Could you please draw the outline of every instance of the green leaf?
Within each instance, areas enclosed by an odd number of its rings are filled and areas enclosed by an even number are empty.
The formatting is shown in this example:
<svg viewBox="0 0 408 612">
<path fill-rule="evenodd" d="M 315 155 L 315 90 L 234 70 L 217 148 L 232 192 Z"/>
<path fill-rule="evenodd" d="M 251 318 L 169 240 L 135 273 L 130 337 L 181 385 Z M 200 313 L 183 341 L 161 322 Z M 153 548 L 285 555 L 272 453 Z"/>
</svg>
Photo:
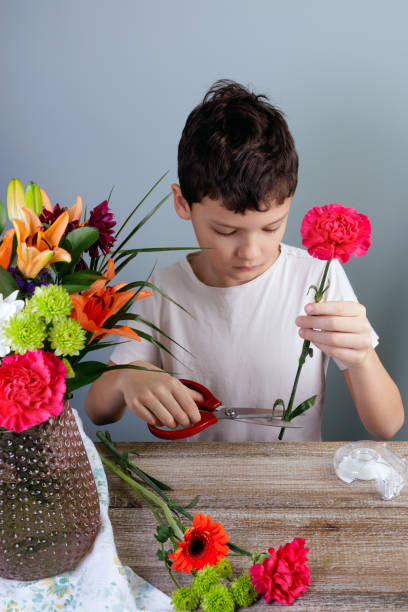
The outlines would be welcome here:
<svg viewBox="0 0 408 612">
<path fill-rule="evenodd" d="M 190 509 L 196 506 L 199 501 L 200 497 L 198 494 L 189 504 L 184 507 L 186 509 Z"/>
<path fill-rule="evenodd" d="M 178 303 L 168 295 L 155 285 L 149 282 L 145 281 L 135 281 L 130 283 L 129 283 L 124 287 L 118 290 L 121 291 L 126 291 L 131 289 L 135 287 L 139 287 L 144 288 L 146 287 L 158 292 L 164 297 L 169 300 L 183 310 L 192 317 L 195 318 L 194 316 L 185 309 L 182 305 Z"/>
<path fill-rule="evenodd" d="M 86 361 L 75 365 L 75 378 L 69 379 L 66 382 L 67 388 L 67 392 L 71 392 L 85 385 L 92 383 L 106 371 L 120 369 L 125 369 L 146 370 L 149 368 L 146 368 L 129 364 L 108 365 L 102 362 L 94 361 Z"/>
<path fill-rule="evenodd" d="M 7 270 L 0 266 L 0 292 L 4 299 L 14 291 L 19 289 L 15 279 Z"/>
<path fill-rule="evenodd" d="M 7 223 L 7 212 L 6 208 L 1 200 L 0 201 L 0 234 L 2 234 L 4 230 Z"/>
<path fill-rule="evenodd" d="M 57 269 L 59 274 L 66 274 L 71 273 L 82 254 L 85 251 L 96 242 L 99 236 L 99 233 L 97 229 L 89 226 L 83 226 L 75 229 L 66 236 L 60 240 L 60 246 L 66 250 L 71 254 L 71 263 L 61 262 Z"/>
<path fill-rule="evenodd" d="M 85 271 L 79 271 L 69 274 L 65 275 L 62 280 L 69 283 L 79 281 L 82 283 L 82 281 L 89 281 L 90 279 L 91 283 L 100 278 L 104 278 L 104 276 L 98 272 L 94 271 L 89 271 L 83 270 Z"/>
<path fill-rule="evenodd" d="M 137 314 L 131 313 L 126 313 L 126 320 L 130 320 L 139 321 L 149 327 L 153 329 L 184 350 L 192 356 L 194 355 L 187 349 L 173 339 L 158 327 L 156 325 Z M 118 321 L 114 321 L 115 324 Z"/>
<path fill-rule="evenodd" d="M 169 193 L 144 217 L 129 233 L 127 236 L 113 252 L 112 251 L 111 257 L 114 257 L 130 239 L 154 214 L 163 204 L 166 200 L 170 197 L 171 193 Z"/>
<path fill-rule="evenodd" d="M 119 229 L 116 234 L 117 238 L 131 218 L 147 198 L 161 181 L 167 176 L 168 172 L 167 170 L 157 181 L 156 181 L 150 189 L 145 195 L 142 199 L 134 208 L 123 223 Z"/>
<path fill-rule="evenodd" d="M 313 406 L 318 395 L 314 395 L 303 402 L 296 407 L 291 414 L 289 420 L 291 420 L 296 417 L 303 413 Z"/>
</svg>

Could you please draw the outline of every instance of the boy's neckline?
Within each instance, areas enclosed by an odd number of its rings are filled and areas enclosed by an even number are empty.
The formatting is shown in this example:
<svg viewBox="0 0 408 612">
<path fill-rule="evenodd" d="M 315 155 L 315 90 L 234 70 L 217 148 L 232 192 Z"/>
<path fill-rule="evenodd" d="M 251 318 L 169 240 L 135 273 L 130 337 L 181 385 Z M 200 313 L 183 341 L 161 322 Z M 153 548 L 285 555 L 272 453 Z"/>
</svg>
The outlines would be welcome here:
<svg viewBox="0 0 408 612">
<path fill-rule="evenodd" d="M 216 286 L 210 285 L 204 282 L 199 278 L 194 270 L 191 260 L 200 255 L 200 252 L 194 252 L 186 254 L 185 260 L 186 266 L 195 282 L 204 287 L 219 292 L 223 291 L 225 292 L 238 291 L 240 288 L 251 287 L 256 283 L 261 281 L 265 276 L 269 274 L 279 266 L 282 260 L 282 256 L 286 250 L 286 246 L 284 243 L 280 243 L 279 248 L 279 255 L 271 265 L 258 276 L 251 280 L 240 284 L 229 286 Z"/>
</svg>

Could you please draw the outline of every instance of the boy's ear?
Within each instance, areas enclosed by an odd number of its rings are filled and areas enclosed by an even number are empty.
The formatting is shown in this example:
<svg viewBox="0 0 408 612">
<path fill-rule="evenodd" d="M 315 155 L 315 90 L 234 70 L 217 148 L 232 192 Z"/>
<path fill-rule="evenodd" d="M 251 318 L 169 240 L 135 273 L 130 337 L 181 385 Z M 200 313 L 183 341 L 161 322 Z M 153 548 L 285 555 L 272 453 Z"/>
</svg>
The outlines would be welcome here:
<svg viewBox="0 0 408 612">
<path fill-rule="evenodd" d="M 188 203 L 183 196 L 179 184 L 172 184 L 171 188 L 173 193 L 174 207 L 176 212 L 179 217 L 185 220 L 191 219 L 191 211 L 190 207 Z"/>
</svg>

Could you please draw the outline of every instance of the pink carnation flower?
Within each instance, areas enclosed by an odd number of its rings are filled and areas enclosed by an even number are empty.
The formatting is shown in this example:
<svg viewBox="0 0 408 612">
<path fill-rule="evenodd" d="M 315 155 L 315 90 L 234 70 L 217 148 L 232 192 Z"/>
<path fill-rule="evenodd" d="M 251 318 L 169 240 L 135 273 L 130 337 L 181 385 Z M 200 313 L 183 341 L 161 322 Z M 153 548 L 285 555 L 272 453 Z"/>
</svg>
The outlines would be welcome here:
<svg viewBox="0 0 408 612">
<path fill-rule="evenodd" d="M 63 408 L 63 397 L 66 388 L 65 381 L 65 364 L 51 352 L 37 351 L 27 351 L 24 355 L 16 354 L 3 358 L 0 370 L 0 426 L 18 432 L 47 420 L 52 416 L 58 416 Z"/>
<path fill-rule="evenodd" d="M 371 224 L 369 218 L 363 214 L 359 214 L 353 207 L 345 207 L 339 204 L 334 203 L 319 207 L 315 207 L 308 211 L 303 220 L 301 228 L 302 243 L 308 250 L 309 254 L 321 260 L 327 260 L 336 258 L 342 263 L 346 263 L 352 254 L 357 257 L 365 255 L 371 243 Z"/>
<path fill-rule="evenodd" d="M 269 557 L 265 559 L 262 563 L 254 564 L 250 569 L 251 580 L 257 593 L 263 594 L 267 603 L 274 601 L 285 604 L 292 604 L 295 598 L 300 596 L 306 593 L 310 580 L 310 573 L 307 563 L 307 553 L 309 549 L 304 547 L 305 541 L 303 538 L 295 538 L 292 542 L 279 547 L 278 552 L 273 548 L 268 549 Z"/>
</svg>

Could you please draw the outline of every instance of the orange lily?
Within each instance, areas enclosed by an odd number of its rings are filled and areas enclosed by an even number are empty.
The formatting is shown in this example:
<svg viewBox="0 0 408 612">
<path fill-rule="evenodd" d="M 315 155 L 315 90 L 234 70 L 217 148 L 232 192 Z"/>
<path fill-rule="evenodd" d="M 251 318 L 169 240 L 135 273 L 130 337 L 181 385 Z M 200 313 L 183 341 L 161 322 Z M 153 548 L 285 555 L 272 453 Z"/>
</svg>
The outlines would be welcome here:
<svg viewBox="0 0 408 612">
<path fill-rule="evenodd" d="M 65 211 L 69 216 L 69 223 L 76 221 L 80 221 L 82 213 L 82 198 L 79 196 L 77 196 L 76 201 L 72 206 Z M 44 208 L 51 212 L 53 211 L 53 207 L 47 194 L 44 189 L 40 189 L 42 197 L 43 205 Z"/>
<path fill-rule="evenodd" d="M 85 291 L 81 294 L 71 294 L 71 300 L 74 308 L 70 316 L 78 321 L 83 329 L 93 332 L 92 341 L 98 338 L 103 338 L 111 334 L 125 337 L 140 341 L 139 335 L 127 325 L 115 328 L 104 328 L 103 325 L 106 320 L 122 308 L 137 292 L 137 290 L 123 291 L 118 291 L 128 283 L 118 283 L 110 287 L 106 287 L 107 282 L 113 279 L 115 275 L 113 259 L 109 259 L 106 273 L 103 278 L 98 279 Z M 147 290 L 141 290 L 136 299 L 141 299 L 152 295 L 152 292 Z"/>
<path fill-rule="evenodd" d="M 69 220 L 68 212 L 62 213 L 48 229 L 44 231 L 41 223 L 37 215 L 30 209 L 22 206 L 21 210 L 24 218 L 24 222 L 19 219 L 13 219 L 13 223 L 17 238 L 17 264 L 20 271 L 28 278 L 34 278 L 46 266 L 52 263 L 60 261 L 71 262 L 71 255 L 66 251 L 58 246 L 68 224 Z"/>
<path fill-rule="evenodd" d="M 3 241 L 0 247 L 0 266 L 6 269 L 9 267 L 11 256 L 12 255 L 13 241 L 15 230 L 10 228 L 4 235 Z"/>
</svg>

